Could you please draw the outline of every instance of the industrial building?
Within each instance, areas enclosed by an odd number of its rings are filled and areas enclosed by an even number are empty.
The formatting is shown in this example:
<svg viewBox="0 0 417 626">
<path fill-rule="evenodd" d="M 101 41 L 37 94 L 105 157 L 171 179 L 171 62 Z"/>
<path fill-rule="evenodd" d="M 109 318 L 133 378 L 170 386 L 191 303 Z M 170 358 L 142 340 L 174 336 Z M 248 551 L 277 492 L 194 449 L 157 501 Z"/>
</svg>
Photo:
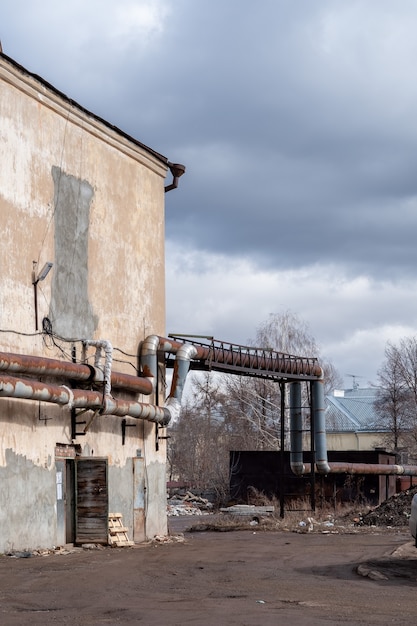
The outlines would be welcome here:
<svg viewBox="0 0 417 626">
<path fill-rule="evenodd" d="M 149 334 L 165 334 L 164 235 L 164 188 L 175 188 L 183 167 L 178 170 L 164 157 L 88 111 L 4 54 L 0 54 L 0 135 L 2 163 L 0 170 L 0 212 L 3 233 L 0 301 L 0 552 L 30 548 L 49 548 L 69 542 L 107 542 L 107 513 L 120 512 L 129 535 L 135 542 L 166 532 L 165 423 L 168 417 L 158 410 L 162 393 L 156 381 L 157 370 L 144 377 L 139 361 L 142 343 Z M 157 351 L 151 358 L 157 364 Z"/>
</svg>

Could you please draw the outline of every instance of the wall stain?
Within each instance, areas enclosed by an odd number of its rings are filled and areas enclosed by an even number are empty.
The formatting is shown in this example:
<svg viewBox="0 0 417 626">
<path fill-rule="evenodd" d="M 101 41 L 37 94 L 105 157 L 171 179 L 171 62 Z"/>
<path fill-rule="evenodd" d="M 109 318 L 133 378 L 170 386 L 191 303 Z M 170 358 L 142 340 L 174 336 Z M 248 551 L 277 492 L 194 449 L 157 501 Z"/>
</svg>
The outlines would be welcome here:
<svg viewBox="0 0 417 626">
<path fill-rule="evenodd" d="M 98 319 L 94 312 L 89 300 L 88 289 L 88 247 L 91 203 L 94 195 L 93 187 L 86 181 L 67 174 L 58 167 L 53 165 L 52 174 L 54 185 L 54 202 L 55 252 L 51 304 L 49 316 L 52 322 L 54 332 L 66 337 L 89 338 L 93 337 L 98 324 Z"/>
</svg>

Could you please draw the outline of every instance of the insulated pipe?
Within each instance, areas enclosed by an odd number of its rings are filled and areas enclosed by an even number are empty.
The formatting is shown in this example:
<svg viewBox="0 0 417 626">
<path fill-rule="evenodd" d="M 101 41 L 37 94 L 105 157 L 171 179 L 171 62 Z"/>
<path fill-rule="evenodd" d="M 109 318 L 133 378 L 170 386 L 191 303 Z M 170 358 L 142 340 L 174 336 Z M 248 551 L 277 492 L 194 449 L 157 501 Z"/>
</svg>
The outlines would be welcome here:
<svg viewBox="0 0 417 626">
<path fill-rule="evenodd" d="M 230 343 L 230 349 L 222 347 L 208 346 L 195 346 L 197 352 L 193 360 L 199 361 L 212 362 L 214 367 L 217 362 L 225 365 L 263 370 L 273 373 L 283 374 L 289 376 L 306 376 L 318 378 L 322 375 L 322 370 L 316 359 L 289 355 L 266 349 L 258 350 L 249 347 L 242 350 L 242 346 L 234 346 Z M 166 352 L 175 354 L 178 349 L 184 344 L 175 340 L 161 337 L 159 337 L 159 345 L 160 349 Z M 263 352 L 263 356 L 259 356 L 259 352 Z"/>
<path fill-rule="evenodd" d="M 190 359 L 195 356 L 196 350 L 194 346 L 183 344 L 177 354 L 170 394 L 164 407 L 143 403 L 114 399 L 107 393 L 103 398 L 101 393 L 74 389 L 63 386 L 53 385 L 28 379 L 20 379 L 9 376 L 0 376 L 0 397 L 6 397 L 35 400 L 70 406 L 72 408 L 79 408 L 100 410 L 100 414 L 141 418 L 165 426 L 179 415 L 185 380 L 190 367 Z M 4 360 L 0 355 L 0 369 L 10 369 L 14 371 L 28 371 L 33 374 L 65 375 L 72 379 L 83 378 L 82 367 L 89 373 L 85 378 L 91 378 L 92 368 L 71 363 L 50 360 L 28 357 L 21 359 L 19 355 L 4 355 Z M 156 386 L 158 337 L 154 335 L 146 341 L 142 352 L 143 356 L 142 365 L 150 380 L 146 381 L 153 391 Z M 107 363 L 104 376 L 109 377 L 111 362 L 111 344 L 107 342 L 85 342 L 85 345 L 94 345 L 99 349 L 106 349 Z M 98 368 L 100 364 L 100 355 L 97 351 L 95 363 Z"/>
<path fill-rule="evenodd" d="M 170 341 L 155 335 L 151 335 L 146 338 L 142 344 L 140 352 L 140 361 L 142 372 L 153 385 L 153 391 L 156 392 L 157 380 L 157 358 L 158 350 L 165 352 L 174 352 L 176 356 L 173 373 L 170 392 L 165 403 L 165 409 L 169 411 L 172 420 L 178 419 L 181 407 L 181 402 L 186 378 L 190 368 L 190 362 L 197 354 L 197 348 L 191 344 L 179 344 L 172 346 Z"/>
<path fill-rule="evenodd" d="M 102 394 L 99 392 L 71 389 L 65 386 L 54 385 L 28 379 L 18 378 L 1 374 L 0 377 L 0 397 L 33 400 L 62 405 L 68 405 L 72 408 L 86 408 L 87 403 L 92 408 L 97 409 L 102 406 Z"/>
<path fill-rule="evenodd" d="M 122 416 L 127 416 L 156 423 L 163 427 L 167 426 L 172 417 L 169 407 L 161 407 L 154 405 L 145 403 L 133 402 L 122 400 L 116 400 L 108 396 L 104 398 L 104 407 L 100 414 L 105 415 Z"/>
<path fill-rule="evenodd" d="M 69 408 L 100 410 L 100 414 L 106 415 L 125 416 L 144 419 L 164 426 L 169 423 L 171 416 L 170 411 L 163 407 L 158 407 L 149 404 L 123 400 L 116 400 L 110 397 L 103 398 L 101 392 L 73 389 L 63 386 L 48 384 L 27 379 L 18 379 L 10 376 L 0 375 L 0 397 L 34 400 L 57 404 L 63 406 L 68 405 Z"/>
<path fill-rule="evenodd" d="M 197 351 L 196 347 L 190 344 L 183 344 L 176 353 L 176 358 L 174 366 L 173 374 L 170 393 L 167 399 L 165 406 L 170 412 L 173 419 L 178 418 L 181 407 L 181 401 L 184 389 L 186 378 L 190 368 L 190 360 L 196 356 Z"/>
<path fill-rule="evenodd" d="M 113 349 L 112 345 L 109 341 L 105 340 L 84 340 L 83 343 L 86 346 L 92 346 L 96 348 L 95 360 L 94 364 L 96 369 L 100 369 L 101 365 L 101 351 L 103 350 L 105 354 L 105 362 L 103 370 L 104 378 L 104 393 L 106 396 L 110 394 L 111 390 L 111 373 L 112 367 Z"/>
<path fill-rule="evenodd" d="M 324 388 L 323 375 L 321 378 L 312 382 L 311 386 L 312 400 L 312 406 L 314 425 L 314 437 L 316 456 L 316 463 L 317 471 L 322 474 L 326 474 L 330 472 L 330 469 L 327 456 L 327 449 L 325 423 L 325 405 Z"/>
<path fill-rule="evenodd" d="M 151 384 L 153 393 L 156 391 L 158 366 L 157 359 L 157 355 L 160 339 L 157 335 L 149 335 L 144 341 L 141 346 L 140 353 L 140 361 L 141 369 L 143 374 Z"/>
<path fill-rule="evenodd" d="M 394 475 L 417 476 L 417 466 L 390 464 L 376 464 L 358 463 L 336 462 L 329 462 L 329 473 L 334 474 L 340 474 L 342 473 L 360 475 L 370 474 L 375 475 Z M 305 473 L 307 474 L 311 472 L 311 463 L 305 463 Z"/>
<path fill-rule="evenodd" d="M 76 381 L 95 382 L 102 382 L 103 378 L 103 373 L 89 365 L 67 361 L 61 361 L 54 359 L 9 353 L 0 352 L 0 371 L 8 371 L 12 373 L 27 374 L 29 375 L 61 377 Z M 112 386 L 136 393 L 148 395 L 152 394 L 152 385 L 146 378 L 138 377 L 127 374 L 116 372 L 112 372 L 111 377 Z"/>
<path fill-rule="evenodd" d="M 290 384 L 290 464 L 292 472 L 297 475 L 303 475 L 305 468 L 303 461 L 302 430 L 301 388 L 301 382 L 294 382 Z M 284 419 L 283 414 L 280 419 Z"/>
</svg>

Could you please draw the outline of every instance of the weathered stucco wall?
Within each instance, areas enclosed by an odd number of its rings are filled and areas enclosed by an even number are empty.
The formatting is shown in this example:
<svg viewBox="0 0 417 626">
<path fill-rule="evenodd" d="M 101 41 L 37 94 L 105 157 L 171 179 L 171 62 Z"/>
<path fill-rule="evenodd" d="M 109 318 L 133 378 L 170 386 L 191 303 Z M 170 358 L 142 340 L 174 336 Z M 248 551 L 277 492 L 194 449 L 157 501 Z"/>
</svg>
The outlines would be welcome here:
<svg viewBox="0 0 417 626">
<path fill-rule="evenodd" d="M 0 145 L 2 165 L 0 169 L 0 212 L 3 234 L 0 280 L 0 351 L 71 360 L 72 344 L 35 332 L 34 290 L 32 283 L 33 261 L 37 272 L 47 260 L 55 264 L 46 279 L 38 284 L 38 318 L 41 331 L 43 318 L 48 318 L 52 333 L 67 339 L 106 339 L 115 347 L 113 368 L 134 375 L 139 342 L 151 333 L 165 334 L 164 238 L 164 180 L 167 168 L 164 159 L 102 122 L 0 55 Z M 122 446 L 121 417 L 98 417 L 93 420 L 86 434 L 71 442 L 71 415 L 69 409 L 36 402 L 0 399 L 0 551 L 53 545 L 56 532 L 56 492 L 55 445 L 76 443 L 83 456 L 107 457 L 109 466 L 109 508 L 120 507 L 130 529 L 133 524 L 132 459 L 141 451 L 149 468 L 147 490 L 157 489 L 148 510 L 148 526 L 156 535 L 166 530 L 165 503 L 165 443 L 161 442 L 159 452 L 155 447 L 155 426 L 137 421 L 135 428 L 128 428 Z M 81 357 L 80 343 L 75 343 L 77 359 Z"/>
<path fill-rule="evenodd" d="M 66 331 L 78 330 L 74 317 L 86 315 L 88 323 L 77 320 L 82 334 L 95 331 L 95 336 L 111 339 L 114 345 L 135 352 L 139 338 L 151 332 L 163 333 L 165 321 L 164 252 L 164 181 L 166 166 L 143 149 L 57 96 L 29 77 L 23 75 L 3 61 L 0 65 L 2 96 L 0 104 L 2 149 L 5 155 L 0 172 L 0 207 L 3 223 L 4 243 L 1 279 L 1 326 L 34 331 L 33 289 L 31 282 L 32 261 L 37 261 L 39 269 L 45 261 L 54 261 L 54 268 L 46 280 L 39 284 L 39 320 L 48 315 L 55 331 L 69 337 Z M 11 346 L 34 348 L 33 339 L 6 337 Z M 13 289 L 15 301 L 21 304 L 18 310 L 6 298 Z"/>
</svg>

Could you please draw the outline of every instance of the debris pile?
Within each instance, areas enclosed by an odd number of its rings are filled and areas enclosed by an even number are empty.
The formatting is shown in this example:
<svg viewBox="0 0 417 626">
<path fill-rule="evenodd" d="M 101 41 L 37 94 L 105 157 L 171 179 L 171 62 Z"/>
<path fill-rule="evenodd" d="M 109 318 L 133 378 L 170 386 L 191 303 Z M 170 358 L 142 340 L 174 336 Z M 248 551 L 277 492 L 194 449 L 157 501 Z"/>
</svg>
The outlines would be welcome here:
<svg viewBox="0 0 417 626">
<path fill-rule="evenodd" d="M 223 508 L 219 508 L 221 513 L 225 513 L 230 515 L 241 516 L 255 516 L 257 517 L 274 514 L 275 508 L 274 506 L 239 505 L 235 505 Z"/>
<path fill-rule="evenodd" d="M 168 516 L 195 515 L 206 515 L 212 512 L 213 506 L 208 500 L 194 494 L 188 491 L 182 496 L 176 495 L 168 500 L 167 505 L 167 512 Z"/>
<path fill-rule="evenodd" d="M 394 495 L 367 513 L 359 516 L 356 523 L 359 525 L 380 526 L 392 526 L 396 527 L 407 526 L 409 520 L 411 508 L 411 501 L 413 497 L 417 492 L 417 486 L 398 493 Z"/>
</svg>

